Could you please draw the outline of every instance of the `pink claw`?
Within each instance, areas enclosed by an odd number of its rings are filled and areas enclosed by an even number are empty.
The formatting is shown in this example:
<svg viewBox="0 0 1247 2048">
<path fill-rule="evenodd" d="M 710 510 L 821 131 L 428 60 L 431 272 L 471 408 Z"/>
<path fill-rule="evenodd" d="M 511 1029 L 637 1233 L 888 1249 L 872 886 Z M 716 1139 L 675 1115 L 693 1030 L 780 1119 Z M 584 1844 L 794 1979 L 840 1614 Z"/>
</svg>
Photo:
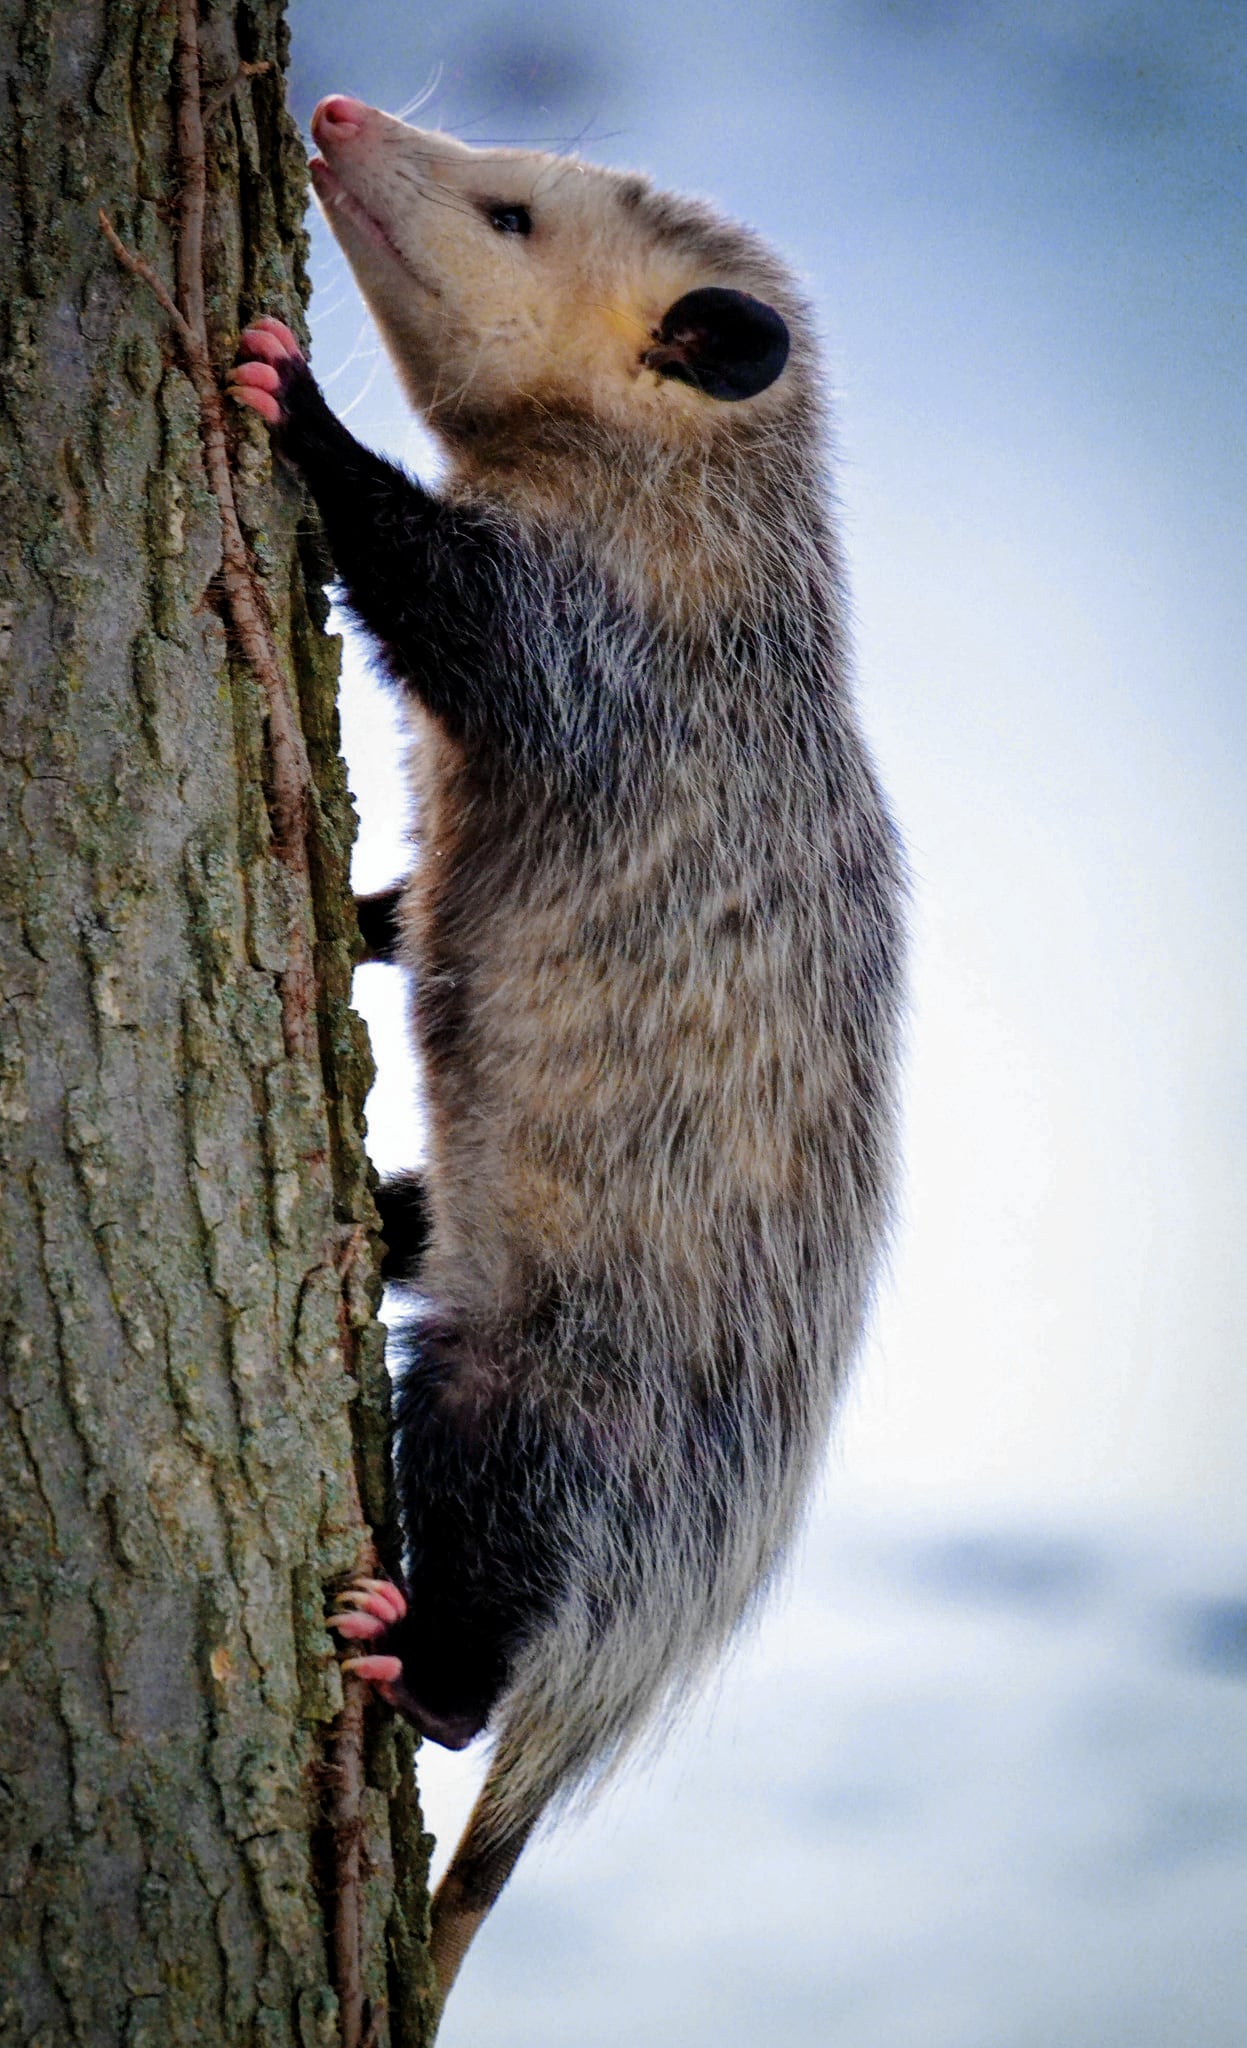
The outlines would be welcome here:
<svg viewBox="0 0 1247 2048">
<path fill-rule="evenodd" d="M 398 1589 L 387 1582 L 362 1577 L 338 1595 L 340 1601 L 361 1609 L 376 1617 L 386 1627 L 393 1626 L 402 1620 L 406 1613 L 406 1600 Z"/>
<path fill-rule="evenodd" d="M 361 1640 L 383 1636 L 406 1616 L 407 1602 L 399 1588 L 390 1581 L 361 1576 L 337 1595 L 341 1604 L 354 1612 L 339 1612 L 329 1618 L 327 1625 L 348 1639 Z"/>
<path fill-rule="evenodd" d="M 395 1683 L 402 1675 L 402 1665 L 399 1657 L 383 1655 L 367 1655 L 362 1657 L 344 1660 L 341 1668 L 355 1672 L 359 1676 L 373 1683 Z"/>
</svg>

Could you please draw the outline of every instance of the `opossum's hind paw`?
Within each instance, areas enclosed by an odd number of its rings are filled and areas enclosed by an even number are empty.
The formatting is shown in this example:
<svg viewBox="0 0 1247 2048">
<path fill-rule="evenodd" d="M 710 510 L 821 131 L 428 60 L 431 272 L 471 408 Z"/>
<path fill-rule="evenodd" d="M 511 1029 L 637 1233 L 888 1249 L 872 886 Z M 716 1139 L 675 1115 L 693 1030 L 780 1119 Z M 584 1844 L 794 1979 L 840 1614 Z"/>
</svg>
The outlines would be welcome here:
<svg viewBox="0 0 1247 2048">
<path fill-rule="evenodd" d="M 407 1617 L 407 1601 L 400 1588 L 390 1581 L 360 1575 L 337 1595 L 341 1610 L 328 1617 L 327 1626 L 351 1642 L 376 1642 Z M 342 1668 L 369 1682 L 391 1706 L 404 1707 L 405 1701 L 401 1698 L 403 1669 L 401 1657 L 385 1654 L 368 1654 L 343 1660 Z"/>
<path fill-rule="evenodd" d="M 293 332 L 283 323 L 269 316 L 262 316 L 240 335 L 239 354 L 248 359 L 232 365 L 227 390 L 232 397 L 258 411 L 268 424 L 275 427 L 284 423 L 288 416 L 284 399 L 287 385 L 294 371 L 307 368 L 302 350 Z"/>
<path fill-rule="evenodd" d="M 406 1679 L 403 1658 L 379 1648 L 393 1630 L 408 1619 L 408 1602 L 402 1590 L 391 1581 L 359 1576 L 336 1596 L 344 1609 L 328 1617 L 327 1625 L 350 1643 L 375 1645 L 363 1654 L 344 1658 L 340 1668 L 371 1684 L 385 1702 L 405 1715 L 421 1733 L 452 1750 L 464 1748 L 484 1727 L 486 1714 L 478 1711 L 441 1713 L 414 1695 Z"/>
</svg>

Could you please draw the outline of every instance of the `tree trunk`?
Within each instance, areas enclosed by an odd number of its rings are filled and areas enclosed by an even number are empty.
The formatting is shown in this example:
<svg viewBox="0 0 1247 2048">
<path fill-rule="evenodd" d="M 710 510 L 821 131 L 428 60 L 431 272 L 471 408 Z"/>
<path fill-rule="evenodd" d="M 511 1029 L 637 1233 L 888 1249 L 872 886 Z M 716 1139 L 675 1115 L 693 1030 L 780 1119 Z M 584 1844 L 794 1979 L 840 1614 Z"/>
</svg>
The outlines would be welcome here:
<svg viewBox="0 0 1247 2048">
<path fill-rule="evenodd" d="M 385 1716 L 348 1704 L 323 1621 L 324 1586 L 367 1556 L 366 1516 L 392 1563 L 383 1365 L 360 1110 L 371 1062 L 349 999 L 354 927 L 346 870 L 353 823 L 336 736 L 337 644 L 324 635 L 323 562 L 305 502 L 270 465 L 265 430 L 250 416 L 231 423 L 238 513 L 260 577 L 270 645 L 294 699 L 293 746 L 313 775 L 297 848 L 281 812 L 280 698 L 267 691 L 228 593 L 229 553 L 185 334 L 100 233 L 99 207 L 190 314 L 185 269 L 194 187 L 186 63 L 198 36 L 207 177 L 202 266 L 208 352 L 219 372 L 245 317 L 270 311 L 299 324 L 305 291 L 303 150 L 284 112 L 280 0 L 205 0 L 199 25 L 180 0 L 0 0 L 0 817 L 0 1336 L 0 1575 L 0 2043 L 330 2047 L 340 2041 L 415 2048 L 427 2039 L 426 1863 L 407 1732 Z M 307 962 L 304 1030 L 290 992 L 298 960 Z"/>
</svg>

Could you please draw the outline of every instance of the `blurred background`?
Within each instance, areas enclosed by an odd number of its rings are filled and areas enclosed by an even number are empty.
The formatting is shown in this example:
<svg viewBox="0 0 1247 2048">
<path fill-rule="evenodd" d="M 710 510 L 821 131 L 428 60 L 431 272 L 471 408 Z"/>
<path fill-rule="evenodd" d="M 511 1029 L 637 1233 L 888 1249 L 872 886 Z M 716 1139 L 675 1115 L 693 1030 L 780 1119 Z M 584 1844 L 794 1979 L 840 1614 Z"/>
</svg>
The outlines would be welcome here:
<svg viewBox="0 0 1247 2048">
<path fill-rule="evenodd" d="M 780 1598 L 661 1755 L 523 1860 L 448 2009 L 445 2048 L 759 2048 L 1242 2048 L 1247 2030 L 1247 1394 L 1244 1354 L 1244 675 L 1247 652 L 1247 10 L 1229 0 L 834 0 L 680 5 L 292 0 L 295 114 L 342 90 L 475 142 L 534 143 L 645 171 L 751 222 L 794 261 L 820 313 L 838 416 L 838 487 L 854 583 L 861 709 L 910 849 L 915 885 L 905 1205 L 889 1276 L 806 1542 Z M 314 222 L 314 362 L 332 401 L 360 436 L 433 476 L 436 462 L 395 388 L 342 258 Z M 400 734 L 361 645 L 348 645 L 342 719 L 362 825 L 356 885 L 377 888 L 406 868 Z M 356 982 L 380 1069 L 369 1111 L 370 1150 L 382 1171 L 414 1163 L 421 1137 L 397 974 L 371 967 Z M 481 1766 L 426 1747 L 420 1763 L 431 1826 L 452 1836 Z"/>
</svg>

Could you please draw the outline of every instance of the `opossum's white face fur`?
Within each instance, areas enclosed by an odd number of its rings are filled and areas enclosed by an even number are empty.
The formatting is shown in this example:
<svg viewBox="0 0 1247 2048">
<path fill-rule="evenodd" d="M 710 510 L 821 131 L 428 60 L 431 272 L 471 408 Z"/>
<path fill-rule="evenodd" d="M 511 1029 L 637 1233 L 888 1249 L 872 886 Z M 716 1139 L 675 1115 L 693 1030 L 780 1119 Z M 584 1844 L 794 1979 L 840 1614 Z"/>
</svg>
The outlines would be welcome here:
<svg viewBox="0 0 1247 2048">
<path fill-rule="evenodd" d="M 316 194 L 353 270 L 411 398 L 453 450 L 463 451 L 571 416 L 635 442 L 698 445 L 754 420 L 776 422 L 810 389 L 811 354 L 806 313 L 785 269 L 754 237 L 698 204 L 656 193 L 644 179 L 533 151 L 471 148 L 447 135 L 416 129 L 357 101 L 334 96 L 317 107 L 312 130 L 322 154 L 311 163 Z"/>
</svg>

